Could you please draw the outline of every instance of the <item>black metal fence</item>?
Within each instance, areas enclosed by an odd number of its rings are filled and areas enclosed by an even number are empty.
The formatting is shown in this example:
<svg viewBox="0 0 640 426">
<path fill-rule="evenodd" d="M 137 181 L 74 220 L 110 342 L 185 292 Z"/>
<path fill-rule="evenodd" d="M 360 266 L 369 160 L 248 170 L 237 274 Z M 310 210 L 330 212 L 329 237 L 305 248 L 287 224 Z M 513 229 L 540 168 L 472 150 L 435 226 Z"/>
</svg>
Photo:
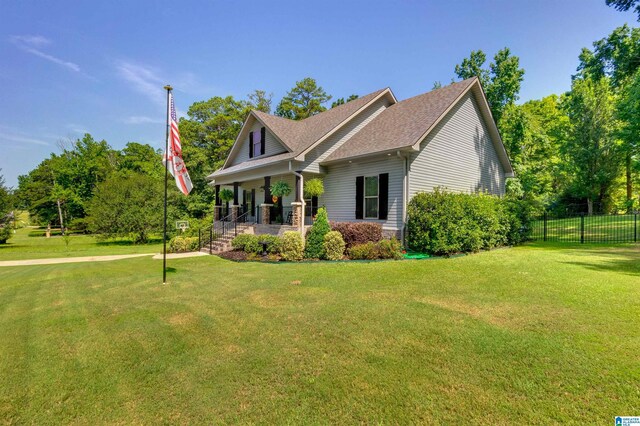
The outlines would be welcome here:
<svg viewBox="0 0 640 426">
<path fill-rule="evenodd" d="M 537 241 L 581 243 L 619 243 L 638 242 L 638 221 L 640 214 L 637 212 L 628 214 L 608 215 L 603 214 L 589 215 L 582 213 L 571 215 L 557 215 L 546 213 L 532 223 L 532 240 Z"/>
</svg>

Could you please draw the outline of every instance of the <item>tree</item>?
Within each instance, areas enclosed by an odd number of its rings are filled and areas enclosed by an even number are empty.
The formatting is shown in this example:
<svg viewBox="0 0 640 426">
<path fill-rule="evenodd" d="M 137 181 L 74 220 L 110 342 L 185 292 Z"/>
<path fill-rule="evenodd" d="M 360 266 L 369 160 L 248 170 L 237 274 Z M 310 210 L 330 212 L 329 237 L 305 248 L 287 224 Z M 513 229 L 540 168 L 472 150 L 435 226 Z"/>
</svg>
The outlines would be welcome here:
<svg viewBox="0 0 640 426">
<path fill-rule="evenodd" d="M 637 135 L 633 130 L 639 117 L 632 113 L 637 111 L 633 105 L 636 89 L 627 86 L 636 84 L 638 71 L 640 67 L 640 28 L 632 28 L 625 25 L 617 28 L 608 36 L 593 43 L 593 51 L 585 48 L 581 52 L 578 73 L 574 78 L 589 78 L 597 80 L 607 77 L 614 91 L 619 92 L 618 116 L 623 122 L 623 131 L 619 135 L 624 144 L 622 148 L 625 156 L 626 202 L 628 212 L 633 208 L 633 175 L 636 170 L 634 156 L 637 152 Z"/>
<path fill-rule="evenodd" d="M 186 118 L 181 118 L 179 123 L 184 159 L 190 174 L 194 188 L 189 197 L 178 198 L 179 208 L 192 217 L 202 218 L 211 211 L 215 194 L 213 189 L 209 185 L 206 176 L 222 166 L 252 106 L 249 102 L 235 99 L 231 96 L 223 97 L 216 96 L 206 101 L 197 102 L 190 106 Z"/>
<path fill-rule="evenodd" d="M 617 124 L 615 118 L 615 97 L 612 92 L 607 77 L 599 80 L 581 79 L 573 81 L 571 93 L 567 98 L 565 107 L 570 120 L 570 134 L 563 148 L 563 154 L 568 160 L 569 167 L 575 178 L 573 184 L 576 195 L 586 198 L 588 207 L 588 214 L 593 214 L 593 202 L 599 202 L 604 206 L 603 210 L 607 210 L 613 184 L 620 171 L 620 151 L 619 142 L 615 137 L 615 133 Z"/>
<path fill-rule="evenodd" d="M 322 87 L 318 86 L 315 79 L 308 77 L 300 81 L 296 82 L 296 84 L 281 100 L 276 109 L 276 115 L 295 120 L 301 120 L 317 114 L 326 110 L 326 107 L 322 105 L 328 101 L 333 97 L 326 93 Z"/>
<path fill-rule="evenodd" d="M 609 6 L 613 6 L 616 10 L 621 11 L 627 11 L 635 6 L 634 10 L 638 16 L 638 20 L 640 21 L 640 4 L 638 4 L 638 0 L 606 0 L 606 4 Z"/>
<path fill-rule="evenodd" d="M 103 182 L 96 185 L 93 198 L 88 205 L 88 220 L 90 229 L 106 238 L 115 237 L 133 237 L 135 242 L 142 243 L 147 241 L 150 233 L 162 231 L 163 221 L 163 190 L 162 181 L 139 173 L 129 173 L 125 175 L 114 173 Z"/>
<path fill-rule="evenodd" d="M 345 101 L 345 98 L 340 98 L 333 102 L 332 103 L 331 108 L 333 108 L 337 106 L 342 105 L 353 100 L 357 99 L 359 96 L 355 94 L 351 94 Z"/>
<path fill-rule="evenodd" d="M 622 149 L 624 155 L 626 187 L 627 211 L 632 212 L 634 205 L 633 198 L 633 171 L 637 172 L 640 167 L 640 71 L 637 71 L 630 83 L 623 91 L 619 99 L 617 107 L 618 118 L 620 119 L 621 123 L 619 135 L 624 142 Z"/>
<path fill-rule="evenodd" d="M 273 93 L 266 94 L 266 91 L 260 90 L 255 90 L 254 92 L 248 95 L 249 102 L 252 108 L 267 113 L 271 113 L 271 105 L 272 101 Z"/>
<path fill-rule="evenodd" d="M 11 218 L 11 210 L 13 206 L 12 198 L 10 190 L 5 185 L 4 177 L 0 173 L 0 244 L 4 244 L 11 236 L 10 222 Z"/>
<path fill-rule="evenodd" d="M 554 196 L 562 191 L 566 185 L 568 178 L 562 167 L 562 161 L 560 157 L 560 148 L 566 142 L 569 123 L 568 115 L 561 108 L 561 98 L 555 95 L 551 95 L 539 100 L 529 101 L 522 105 L 511 104 L 506 106 L 500 121 L 501 135 L 506 149 L 524 191 L 530 196 L 543 201 L 550 202 Z"/>
<path fill-rule="evenodd" d="M 118 154 L 116 170 L 124 172 L 131 172 L 143 174 L 154 177 L 159 179 L 164 177 L 164 168 L 162 164 L 162 151 L 156 150 L 151 146 L 147 144 L 142 144 L 134 142 L 129 142 Z"/>
<path fill-rule="evenodd" d="M 465 58 L 460 65 L 456 65 L 455 70 L 456 75 L 460 78 L 465 79 L 477 76 L 479 79 L 484 89 L 495 121 L 499 123 L 505 107 L 518 99 L 518 95 L 524 75 L 525 70 L 519 67 L 519 57 L 511 55 L 510 49 L 505 47 L 496 53 L 493 62 L 489 64 L 489 69 L 483 68 L 486 58 L 484 51 L 472 51 L 469 58 Z"/>
</svg>

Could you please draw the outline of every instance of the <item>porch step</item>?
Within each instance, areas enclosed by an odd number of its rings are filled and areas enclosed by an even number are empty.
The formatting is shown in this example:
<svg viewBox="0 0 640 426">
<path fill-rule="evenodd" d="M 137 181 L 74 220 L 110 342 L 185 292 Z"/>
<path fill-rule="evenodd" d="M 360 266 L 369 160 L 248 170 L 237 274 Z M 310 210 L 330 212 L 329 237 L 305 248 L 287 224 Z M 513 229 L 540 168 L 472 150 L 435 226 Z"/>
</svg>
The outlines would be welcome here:
<svg viewBox="0 0 640 426">
<path fill-rule="evenodd" d="M 231 247 L 231 241 L 236 237 L 236 233 L 230 233 L 230 234 L 216 238 L 212 243 L 201 248 L 200 251 L 204 253 L 211 254 L 216 254 L 224 251 L 228 251 Z M 244 234 L 249 232 L 253 233 L 253 224 L 238 224 L 236 229 L 238 235 Z"/>
</svg>

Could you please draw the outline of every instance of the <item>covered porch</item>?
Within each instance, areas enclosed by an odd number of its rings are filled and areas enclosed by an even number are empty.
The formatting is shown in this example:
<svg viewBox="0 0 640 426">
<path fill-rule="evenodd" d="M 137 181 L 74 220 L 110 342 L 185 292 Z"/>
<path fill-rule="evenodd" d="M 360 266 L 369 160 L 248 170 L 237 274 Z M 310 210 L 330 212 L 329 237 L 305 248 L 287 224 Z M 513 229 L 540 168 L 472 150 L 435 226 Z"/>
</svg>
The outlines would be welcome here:
<svg viewBox="0 0 640 426">
<path fill-rule="evenodd" d="M 318 176 L 299 172 L 290 172 L 234 181 L 230 183 L 220 182 L 216 178 L 215 187 L 216 200 L 215 207 L 215 220 L 236 221 L 254 223 L 261 225 L 273 225 L 288 226 L 298 229 L 302 226 L 311 225 L 319 207 L 322 201 L 317 197 L 304 198 L 303 191 L 304 180 Z M 272 196 L 270 188 L 274 182 L 285 182 L 291 189 L 291 193 L 280 197 Z M 220 197 L 220 191 L 225 188 L 233 191 L 233 199 L 224 203 Z"/>
</svg>

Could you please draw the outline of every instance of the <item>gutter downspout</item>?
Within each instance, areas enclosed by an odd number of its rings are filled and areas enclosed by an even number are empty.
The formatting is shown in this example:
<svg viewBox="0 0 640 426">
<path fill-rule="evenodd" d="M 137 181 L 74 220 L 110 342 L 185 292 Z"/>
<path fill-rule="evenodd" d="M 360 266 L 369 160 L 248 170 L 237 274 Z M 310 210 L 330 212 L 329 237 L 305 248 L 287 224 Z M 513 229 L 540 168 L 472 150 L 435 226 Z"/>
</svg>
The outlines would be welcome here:
<svg viewBox="0 0 640 426">
<path fill-rule="evenodd" d="M 401 243 L 406 246 L 405 236 L 405 232 L 407 217 L 407 212 L 409 189 L 409 179 L 408 172 L 409 168 L 408 164 L 409 160 L 409 155 L 404 156 L 400 154 L 400 151 L 397 151 L 397 156 L 403 160 L 403 189 L 402 212 Z"/>
<path fill-rule="evenodd" d="M 289 171 L 296 176 L 300 178 L 300 182 L 299 193 L 302 204 L 301 221 L 300 219 L 299 231 L 303 238 L 305 237 L 304 232 L 304 227 L 306 206 L 303 193 L 304 179 L 303 175 L 293 170 L 292 167 L 291 161 L 289 161 Z"/>
</svg>

